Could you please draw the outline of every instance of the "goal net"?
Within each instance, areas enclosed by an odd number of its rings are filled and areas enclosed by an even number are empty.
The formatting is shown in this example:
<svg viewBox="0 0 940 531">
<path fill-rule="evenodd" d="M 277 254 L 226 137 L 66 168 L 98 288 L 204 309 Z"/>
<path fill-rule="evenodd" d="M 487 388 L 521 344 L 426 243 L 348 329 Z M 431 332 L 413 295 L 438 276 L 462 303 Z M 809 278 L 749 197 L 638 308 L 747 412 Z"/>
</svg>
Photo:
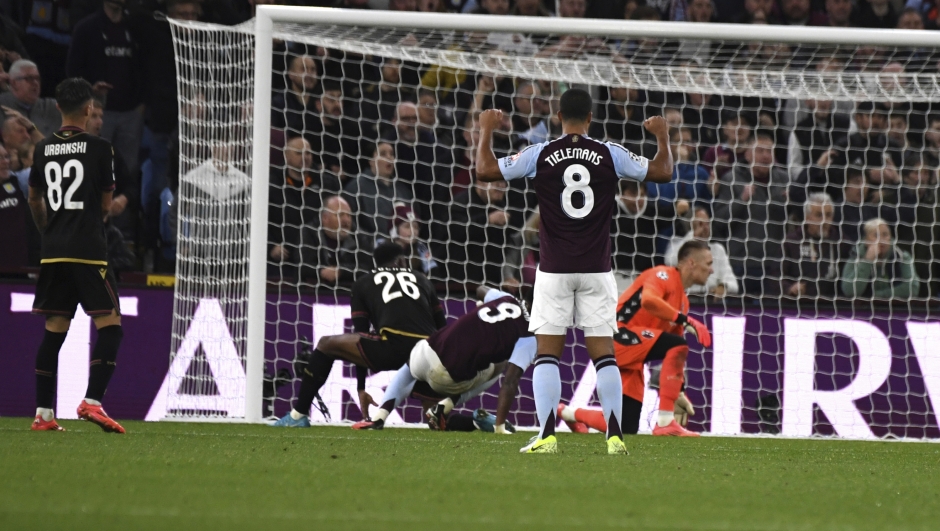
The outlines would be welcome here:
<svg viewBox="0 0 940 531">
<path fill-rule="evenodd" d="M 931 311 L 938 292 L 937 168 L 940 163 L 940 127 L 937 38 L 926 32 L 624 22 L 368 12 L 260 6 L 258 19 L 235 28 L 173 21 L 180 103 L 177 282 L 167 417 L 200 420 L 229 418 L 255 421 L 288 413 L 300 385 L 297 368 L 319 337 L 351 331 L 349 301 L 350 281 L 372 267 L 370 250 L 380 241 L 393 240 L 405 246 L 412 265 L 436 282 L 449 319 L 468 311 L 476 285 L 484 284 L 529 297 L 538 264 L 538 206 L 528 182 L 481 185 L 473 180 L 480 111 L 501 108 L 505 118 L 493 140 L 498 157 L 559 137 L 558 97 L 572 86 L 587 89 L 595 100 L 591 135 L 652 159 L 657 143 L 641 124 L 649 116 L 665 116 L 677 169 L 670 184 L 622 182 L 611 227 L 613 266 L 621 292 L 643 269 L 675 263 L 678 246 L 692 238 L 710 242 L 716 270 L 706 285 L 690 288 L 691 310 L 713 330 L 714 346 L 705 350 L 692 338 L 684 389 L 696 408 L 691 429 L 718 434 L 924 438 L 940 437 L 933 403 L 940 398 L 940 325 Z M 337 362 L 311 411 L 313 422 L 341 423 L 360 419 L 353 366 Z M 570 334 L 562 365 L 563 402 L 595 408 L 594 374 L 580 334 Z M 524 378 L 509 420 L 522 428 L 536 425 L 530 370 Z M 658 403 L 654 363 L 639 428 L 645 432 Z M 389 424 L 421 422 L 421 403 L 412 400 L 390 417 Z M 495 409 L 497 385 L 458 410 Z M 370 374 L 367 388 L 378 401 L 391 373 Z"/>
</svg>

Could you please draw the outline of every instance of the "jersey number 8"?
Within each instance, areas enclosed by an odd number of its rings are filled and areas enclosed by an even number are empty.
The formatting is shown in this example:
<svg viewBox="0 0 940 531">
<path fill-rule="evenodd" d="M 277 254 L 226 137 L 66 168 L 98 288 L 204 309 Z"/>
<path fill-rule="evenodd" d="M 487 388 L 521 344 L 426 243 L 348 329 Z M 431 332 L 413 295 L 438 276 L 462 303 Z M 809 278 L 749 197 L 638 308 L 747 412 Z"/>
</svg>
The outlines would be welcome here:
<svg viewBox="0 0 940 531">
<path fill-rule="evenodd" d="M 46 163 L 44 170 L 47 186 L 47 197 L 52 211 L 58 211 L 63 205 L 63 178 L 72 178 L 74 169 L 74 180 L 64 195 L 64 209 L 69 210 L 83 210 L 83 201 L 72 201 L 73 196 L 79 189 L 83 181 L 83 165 L 77 160 L 73 159 L 66 162 L 63 168 L 58 162 L 52 161 Z"/>
<path fill-rule="evenodd" d="M 508 302 L 502 302 L 495 309 L 495 313 L 493 312 L 494 308 L 489 307 L 483 308 L 478 312 L 480 319 L 487 323 L 496 323 L 508 319 L 515 319 L 522 315 L 522 310 L 518 305 Z"/>
<path fill-rule="evenodd" d="M 420 291 L 415 283 L 417 280 L 413 273 L 405 272 L 401 272 L 394 274 L 382 271 L 375 275 L 375 284 L 378 285 L 384 282 L 385 285 L 382 291 L 383 301 L 386 303 L 402 296 L 402 292 L 410 298 L 417 300 L 420 295 Z M 402 291 L 392 291 L 391 290 L 395 283 L 396 278 L 400 286 Z"/>
<path fill-rule="evenodd" d="M 573 164 L 566 169 L 563 175 L 564 184 L 566 185 L 562 193 L 561 201 L 564 212 L 570 217 L 576 219 L 581 219 L 585 217 L 592 211 L 594 204 L 594 193 L 590 186 L 590 174 L 588 170 L 584 165 L 578 164 Z M 575 207 L 571 201 L 575 192 L 579 192 L 583 195 L 584 203 L 582 207 Z M 575 176 L 579 176 L 579 180 L 575 180 Z"/>
</svg>

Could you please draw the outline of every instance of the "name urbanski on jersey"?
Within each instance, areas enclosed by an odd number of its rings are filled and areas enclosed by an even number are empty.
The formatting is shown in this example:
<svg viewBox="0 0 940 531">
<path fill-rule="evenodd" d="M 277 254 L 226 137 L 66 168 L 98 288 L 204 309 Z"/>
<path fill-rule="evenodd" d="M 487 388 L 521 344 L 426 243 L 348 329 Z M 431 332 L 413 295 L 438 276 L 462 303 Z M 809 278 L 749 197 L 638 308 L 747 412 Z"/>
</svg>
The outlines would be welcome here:
<svg viewBox="0 0 940 531">
<path fill-rule="evenodd" d="M 73 143 L 57 144 L 46 144 L 44 152 L 44 156 L 52 156 L 68 154 L 86 153 L 87 146 L 87 142 L 71 142 Z"/>
</svg>

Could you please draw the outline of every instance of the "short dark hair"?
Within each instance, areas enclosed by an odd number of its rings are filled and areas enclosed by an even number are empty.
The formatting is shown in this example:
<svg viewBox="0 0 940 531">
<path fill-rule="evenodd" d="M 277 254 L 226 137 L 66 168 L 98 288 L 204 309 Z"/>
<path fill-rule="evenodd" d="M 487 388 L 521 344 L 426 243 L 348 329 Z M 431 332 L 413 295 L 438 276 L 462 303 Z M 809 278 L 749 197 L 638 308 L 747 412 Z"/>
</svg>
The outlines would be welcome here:
<svg viewBox="0 0 940 531">
<path fill-rule="evenodd" d="M 66 79 L 59 84 L 56 89 L 55 96 L 56 101 L 62 113 L 66 115 L 70 115 L 74 114 L 80 110 L 92 100 L 94 96 L 91 84 L 82 78 L 75 77 Z"/>
<path fill-rule="evenodd" d="M 711 249 L 706 242 L 699 240 L 689 240 L 680 247 L 677 257 L 677 261 L 681 262 L 694 252 L 699 251 L 706 251 Z"/>
<path fill-rule="evenodd" d="M 404 254 L 404 249 L 397 243 L 391 241 L 387 241 L 377 245 L 373 252 L 373 257 L 376 267 L 385 267 L 392 266 L 398 258 Z"/>
<path fill-rule="evenodd" d="M 560 111 L 564 121 L 582 122 L 587 120 L 592 111 L 593 106 L 593 102 L 589 93 L 582 89 L 572 88 L 563 93 L 560 99 Z"/>
</svg>

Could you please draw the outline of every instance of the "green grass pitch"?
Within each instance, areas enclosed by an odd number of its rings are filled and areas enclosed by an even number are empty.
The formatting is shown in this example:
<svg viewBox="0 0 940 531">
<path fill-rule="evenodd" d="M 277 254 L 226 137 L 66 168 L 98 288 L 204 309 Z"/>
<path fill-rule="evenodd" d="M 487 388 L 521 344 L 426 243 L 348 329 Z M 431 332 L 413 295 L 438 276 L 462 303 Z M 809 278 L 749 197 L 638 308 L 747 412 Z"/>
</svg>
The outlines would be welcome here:
<svg viewBox="0 0 940 531">
<path fill-rule="evenodd" d="M 127 436 L 106 434 L 86 422 L 64 421 L 67 433 L 35 433 L 28 431 L 30 419 L 0 419 L 0 530 L 133 530 L 338 529 L 381 530 L 608 529 L 697 530 L 936 530 L 940 525 L 940 446 L 934 444 L 726 438 L 679 439 L 638 436 L 627 438 L 630 457 L 607 456 L 601 434 L 559 436 L 560 455 L 519 455 L 530 434 L 439 433 L 410 428 L 358 433 L 348 428 L 279 429 L 245 425 L 126 422 Z"/>
</svg>

